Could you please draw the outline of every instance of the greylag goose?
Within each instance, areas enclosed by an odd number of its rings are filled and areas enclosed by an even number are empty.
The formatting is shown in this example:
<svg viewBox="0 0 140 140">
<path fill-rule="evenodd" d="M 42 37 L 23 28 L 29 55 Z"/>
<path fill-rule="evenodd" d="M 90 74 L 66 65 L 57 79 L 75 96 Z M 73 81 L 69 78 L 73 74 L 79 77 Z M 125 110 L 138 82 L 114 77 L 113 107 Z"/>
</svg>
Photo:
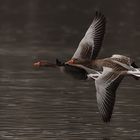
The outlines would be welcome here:
<svg viewBox="0 0 140 140">
<path fill-rule="evenodd" d="M 82 62 L 76 63 L 76 59 L 71 59 L 70 61 L 63 63 L 56 59 L 56 63 L 52 63 L 47 61 L 48 60 L 41 60 L 37 62 L 34 63 L 34 66 L 37 67 L 48 67 L 59 68 L 61 71 L 66 73 L 77 79 L 83 80 L 88 79 L 88 77 L 87 75 L 92 73 L 93 74 L 98 75 L 98 73 L 101 73 L 95 70 L 92 68 L 88 67 L 88 63 L 93 59 L 97 53 L 94 53 L 99 50 L 100 49 L 95 49 L 97 50 L 93 51 L 94 45 L 92 48 L 87 46 L 89 34 L 91 33 L 90 29 L 97 30 L 93 32 L 95 32 L 95 36 L 94 36 L 90 38 L 96 42 L 96 48 L 100 48 L 103 38 L 105 30 L 105 16 L 98 12 L 96 12 L 95 16 L 92 23 L 85 36 L 80 43 L 78 49 L 75 53 L 74 56 L 76 55 L 81 55 L 79 54 L 78 54 L 81 49 L 80 45 L 81 46 L 83 44 L 84 49 L 83 48 L 81 54 L 83 58 L 84 59 L 80 59 L 80 56 L 78 60 L 79 60 L 84 62 L 84 65 Z M 91 55 L 90 53 L 93 53 L 91 57 Z M 88 52 L 91 51 L 93 52 Z M 82 43 L 86 43 L 84 44 Z M 76 57 L 72 57 L 74 58 Z M 93 50 L 90 50 L 91 49 Z"/>
<path fill-rule="evenodd" d="M 88 74 L 91 74 L 98 75 L 99 72 L 93 69 L 87 67 L 83 65 L 78 64 L 74 65 L 76 64 L 70 64 L 64 63 L 60 61 L 57 59 L 56 58 L 56 63 L 49 62 L 45 60 L 42 60 L 34 63 L 34 66 L 39 68 L 41 67 L 45 67 L 58 68 L 60 71 L 65 73 L 69 75 L 75 79 L 81 80 L 85 80 L 89 78 Z"/>
<path fill-rule="evenodd" d="M 92 23 L 85 34 L 72 58 L 68 61 L 64 63 L 60 63 L 58 60 L 56 64 L 50 65 L 48 62 L 44 61 L 40 61 L 36 63 L 33 64 L 36 66 L 50 66 L 57 67 L 62 66 L 69 73 L 75 73 L 75 75 L 79 74 L 80 73 L 84 80 L 85 79 L 94 79 L 95 81 L 97 103 L 99 111 L 104 122 L 109 122 L 111 118 L 115 101 L 115 99 L 116 91 L 120 83 L 126 74 L 127 75 L 132 75 L 137 80 L 140 76 L 140 71 L 135 63 L 131 58 L 121 55 L 115 54 L 117 55 L 112 55 L 111 57 L 102 59 L 96 59 L 100 50 L 102 43 L 105 31 L 106 20 L 104 16 L 100 13 L 96 12 L 95 16 Z M 102 72 L 99 72 L 95 70 L 92 70 L 96 67 Z"/>
</svg>

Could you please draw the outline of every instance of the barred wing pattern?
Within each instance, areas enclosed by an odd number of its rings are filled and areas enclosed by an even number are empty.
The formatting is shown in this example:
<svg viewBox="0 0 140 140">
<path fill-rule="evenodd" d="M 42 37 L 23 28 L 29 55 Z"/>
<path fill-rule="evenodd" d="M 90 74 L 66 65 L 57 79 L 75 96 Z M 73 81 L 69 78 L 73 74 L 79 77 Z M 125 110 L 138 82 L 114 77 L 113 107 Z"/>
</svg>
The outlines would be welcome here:
<svg viewBox="0 0 140 140">
<path fill-rule="evenodd" d="M 103 72 L 95 81 L 96 90 L 97 102 L 99 110 L 99 111 L 104 122 L 109 122 L 111 118 L 114 105 L 115 101 L 116 91 L 118 87 L 124 76 L 120 75 L 119 73 L 115 73 L 112 68 L 104 67 L 103 68 Z"/>
<path fill-rule="evenodd" d="M 104 16 L 104 15 L 100 14 L 102 13 L 96 12 L 95 16 L 92 23 L 88 29 L 85 35 L 79 44 L 78 48 L 77 49 L 72 58 L 73 59 L 84 60 L 88 60 L 95 59 L 97 56 L 100 50 L 102 44 L 103 36 L 104 38 L 105 28 L 106 20 Z"/>
</svg>

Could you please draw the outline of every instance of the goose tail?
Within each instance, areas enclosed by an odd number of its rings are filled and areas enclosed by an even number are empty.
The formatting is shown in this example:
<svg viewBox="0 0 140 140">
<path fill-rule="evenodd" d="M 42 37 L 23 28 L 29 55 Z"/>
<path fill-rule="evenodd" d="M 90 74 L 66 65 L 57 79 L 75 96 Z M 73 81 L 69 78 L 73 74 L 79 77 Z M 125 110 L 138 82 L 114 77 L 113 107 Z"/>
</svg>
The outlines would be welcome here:
<svg viewBox="0 0 140 140">
<path fill-rule="evenodd" d="M 136 78 L 140 78 L 140 68 L 135 68 L 134 70 L 130 70 L 126 73 L 129 75 L 131 75 Z"/>
</svg>

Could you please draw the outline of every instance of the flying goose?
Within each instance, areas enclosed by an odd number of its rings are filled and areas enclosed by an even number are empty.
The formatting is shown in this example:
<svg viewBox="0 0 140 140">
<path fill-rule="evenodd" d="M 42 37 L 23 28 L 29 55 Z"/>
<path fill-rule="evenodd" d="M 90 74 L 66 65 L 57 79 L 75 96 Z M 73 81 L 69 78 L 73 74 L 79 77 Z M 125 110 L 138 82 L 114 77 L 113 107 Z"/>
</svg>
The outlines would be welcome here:
<svg viewBox="0 0 140 140">
<path fill-rule="evenodd" d="M 114 105 L 115 101 L 116 91 L 121 81 L 123 80 L 124 76 L 129 75 L 133 76 L 137 81 L 140 76 L 140 70 L 132 59 L 128 57 L 121 55 L 117 54 L 110 56 L 112 57 L 101 59 L 96 59 L 100 50 L 104 36 L 105 31 L 106 19 L 102 13 L 96 12 L 95 16 L 92 23 L 85 34 L 73 56 L 70 60 L 64 63 L 61 63 L 58 59 L 55 64 L 51 64 L 46 61 L 41 61 L 34 63 L 34 66 L 41 67 L 45 67 L 43 66 L 50 67 L 63 67 L 63 70 L 67 72 L 72 75 L 79 75 L 80 73 L 79 79 L 94 79 L 95 81 L 97 103 L 99 111 L 104 122 L 109 122 L 111 118 Z M 99 69 L 99 71 L 93 69 L 95 68 L 95 67 Z"/>
<path fill-rule="evenodd" d="M 106 21 L 104 15 L 98 12 L 96 12 L 95 16 L 92 23 L 86 33 L 84 38 L 83 38 L 79 44 L 78 48 L 73 57 L 70 61 L 63 63 L 56 59 L 56 63 L 52 63 L 47 61 L 48 60 L 41 60 L 37 62 L 34 63 L 34 66 L 37 67 L 49 67 L 58 68 L 62 71 L 68 74 L 77 79 L 83 80 L 88 79 L 88 74 L 93 73 L 95 74 L 95 76 L 100 73 L 92 68 L 88 67 L 89 61 L 90 63 L 92 59 L 96 57 L 97 53 L 99 50 L 100 49 L 104 34 L 105 30 L 105 23 Z M 77 59 L 81 61 L 76 63 L 76 59 L 74 58 L 79 58 Z M 93 42 L 95 42 L 96 45 L 95 46 Z M 92 57 L 91 55 L 92 53 Z M 82 58 L 81 56 L 82 54 Z M 83 60 L 83 64 L 82 62 Z M 90 41 L 91 40 L 93 41 Z"/>
</svg>

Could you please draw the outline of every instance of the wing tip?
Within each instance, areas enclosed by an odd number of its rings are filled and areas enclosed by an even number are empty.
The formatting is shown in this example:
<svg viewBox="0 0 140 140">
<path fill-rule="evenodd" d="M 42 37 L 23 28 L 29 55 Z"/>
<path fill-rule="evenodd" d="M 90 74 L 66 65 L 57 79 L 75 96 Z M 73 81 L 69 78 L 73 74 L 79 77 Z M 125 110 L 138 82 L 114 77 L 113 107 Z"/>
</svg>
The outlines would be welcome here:
<svg viewBox="0 0 140 140">
<path fill-rule="evenodd" d="M 110 123 L 111 119 L 111 117 L 108 118 L 104 118 L 102 117 L 103 122 L 106 123 Z"/>
<path fill-rule="evenodd" d="M 94 16 L 96 20 L 101 19 L 105 21 L 106 21 L 106 19 L 103 13 L 102 15 L 102 12 L 98 11 L 97 11 L 95 12 L 95 16 Z"/>
<path fill-rule="evenodd" d="M 105 112 L 105 114 L 101 112 L 100 113 L 101 118 L 103 122 L 108 123 L 111 121 L 113 111 L 113 107 L 110 111 L 111 112 Z"/>
</svg>

